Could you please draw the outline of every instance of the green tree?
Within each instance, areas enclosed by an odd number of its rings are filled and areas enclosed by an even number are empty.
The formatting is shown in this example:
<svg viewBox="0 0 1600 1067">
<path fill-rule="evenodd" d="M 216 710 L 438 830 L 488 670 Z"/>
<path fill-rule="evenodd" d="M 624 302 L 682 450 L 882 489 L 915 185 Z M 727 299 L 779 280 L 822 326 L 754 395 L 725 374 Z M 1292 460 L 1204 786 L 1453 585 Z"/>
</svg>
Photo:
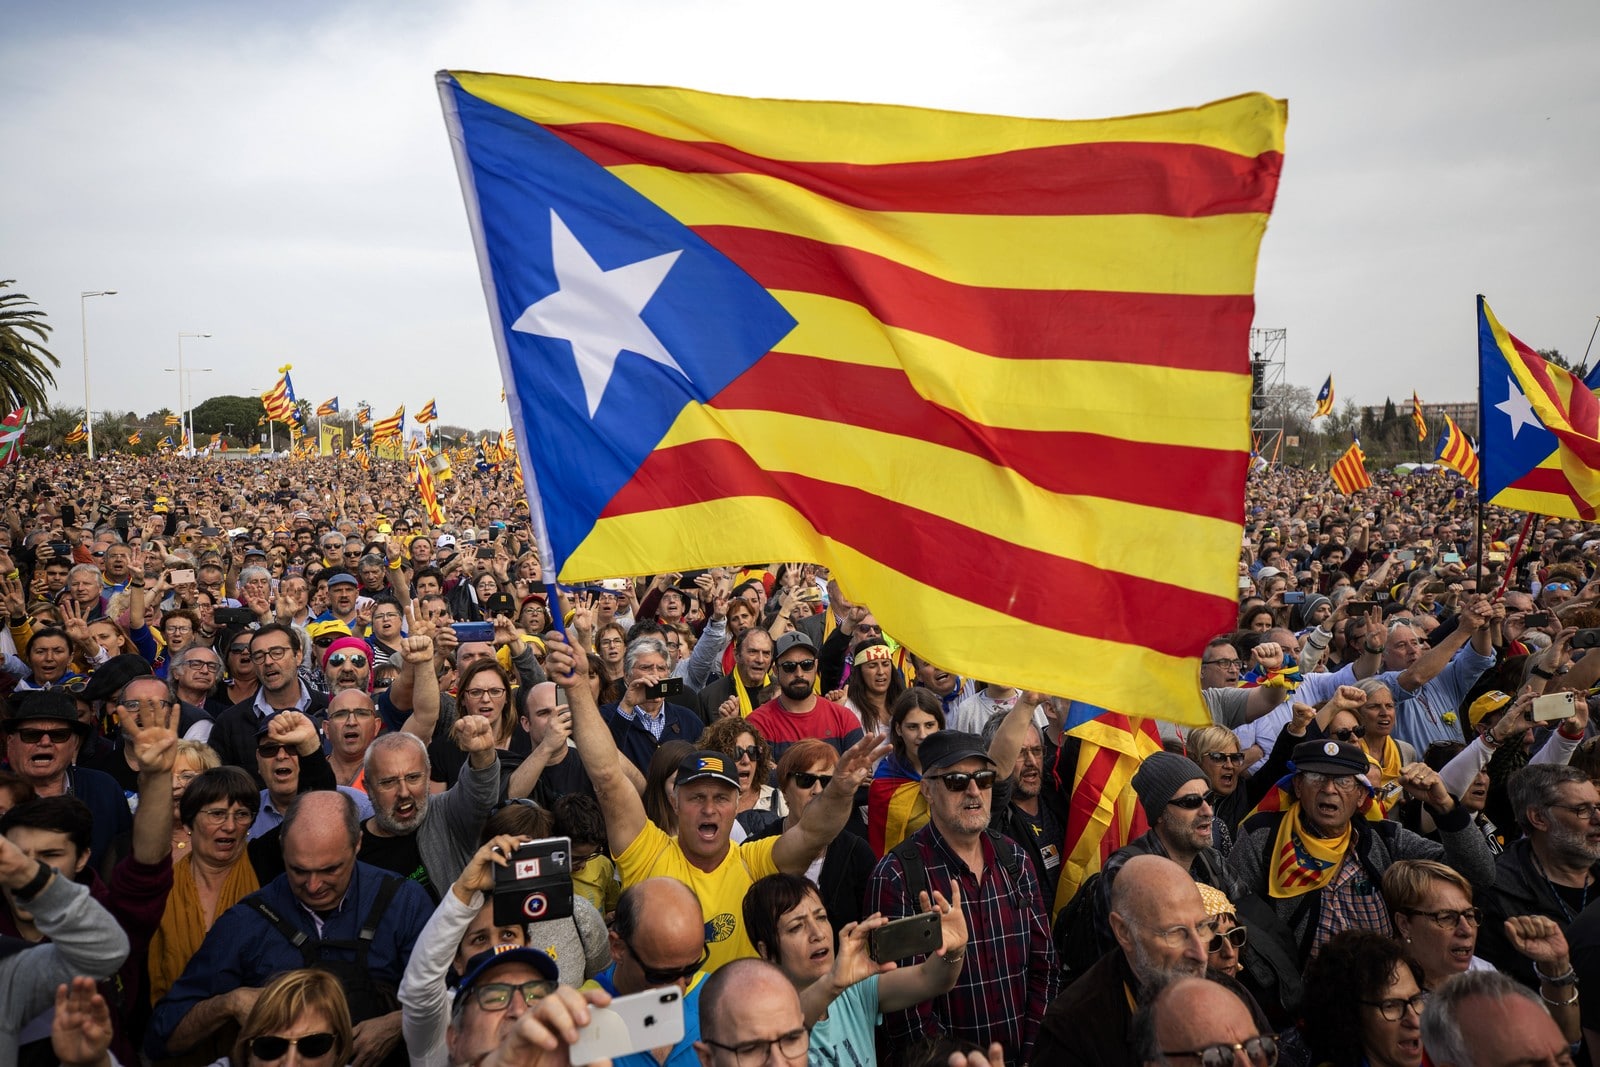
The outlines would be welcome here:
<svg viewBox="0 0 1600 1067">
<path fill-rule="evenodd" d="M 212 434 L 227 431 L 228 425 L 233 425 L 233 439 L 253 439 L 259 419 L 263 416 L 265 409 L 260 399 L 254 396 L 242 396 L 224 395 L 209 398 L 193 409 L 192 415 L 197 447 L 202 446 L 205 438 Z"/>
<path fill-rule="evenodd" d="M 65 447 L 85 447 L 81 445 L 66 446 L 66 436 L 73 431 L 84 418 L 84 411 L 80 408 L 50 408 L 29 421 L 27 435 L 28 444 L 41 447 L 50 446 L 59 449 Z"/>
<path fill-rule="evenodd" d="M 47 390 L 55 386 L 52 368 L 59 367 L 59 361 L 43 346 L 52 328 L 45 320 L 45 313 L 23 294 L 3 292 L 5 288 L 14 284 L 14 280 L 0 280 L 0 407 L 7 411 L 21 406 L 40 411 L 48 407 Z"/>
</svg>

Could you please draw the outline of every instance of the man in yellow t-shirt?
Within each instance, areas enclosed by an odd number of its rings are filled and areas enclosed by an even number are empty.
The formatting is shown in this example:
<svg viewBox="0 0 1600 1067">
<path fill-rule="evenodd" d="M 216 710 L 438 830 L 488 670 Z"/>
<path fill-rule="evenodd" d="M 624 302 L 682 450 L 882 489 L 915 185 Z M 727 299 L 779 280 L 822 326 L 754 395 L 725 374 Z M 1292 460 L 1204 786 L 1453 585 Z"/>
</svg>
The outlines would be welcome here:
<svg viewBox="0 0 1600 1067">
<path fill-rule="evenodd" d="M 707 973 L 733 959 L 756 955 L 742 924 L 742 898 L 755 880 L 776 872 L 802 874 L 844 828 L 855 793 L 890 747 L 877 736 L 867 737 L 847 751 L 836 766 L 832 783 L 810 804 L 797 825 L 779 836 L 733 845 L 730 841 L 740 791 L 736 771 L 721 752 L 694 752 L 679 765 L 672 800 L 679 826 L 673 838 L 648 820 L 642 800 L 621 769 L 622 756 L 588 686 L 586 657 L 574 656 L 569 645 L 558 637 L 549 644 L 545 666 L 548 676 L 567 691 L 572 714 L 573 736 L 604 813 L 610 846 L 625 888 L 651 877 L 668 876 L 687 884 L 698 896 L 706 923 Z M 634 704 L 644 699 L 643 683 L 630 683 L 640 690 L 629 695 Z"/>
</svg>

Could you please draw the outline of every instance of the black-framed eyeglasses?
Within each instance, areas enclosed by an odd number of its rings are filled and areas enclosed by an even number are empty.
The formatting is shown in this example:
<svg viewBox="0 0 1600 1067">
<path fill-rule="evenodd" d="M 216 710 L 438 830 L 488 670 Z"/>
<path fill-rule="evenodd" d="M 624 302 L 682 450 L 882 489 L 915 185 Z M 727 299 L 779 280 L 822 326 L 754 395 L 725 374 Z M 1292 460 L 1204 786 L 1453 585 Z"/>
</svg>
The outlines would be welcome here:
<svg viewBox="0 0 1600 1067">
<path fill-rule="evenodd" d="M 1207 945 L 1208 954 L 1221 952 L 1225 943 L 1230 945 L 1237 950 L 1243 948 L 1248 938 L 1248 928 L 1244 926 L 1236 926 L 1225 932 L 1217 932 L 1212 936 Z"/>
<path fill-rule="evenodd" d="M 997 778 L 997 772 L 993 770 L 982 770 L 975 772 L 953 772 L 941 775 L 928 776 L 940 782 L 949 791 L 955 793 L 965 792 L 969 783 L 975 783 L 980 791 L 990 790 Z"/>
<path fill-rule="evenodd" d="M 703 951 L 702 956 L 693 963 L 682 967 L 663 969 L 654 968 L 646 964 L 633 946 L 626 938 L 622 940 L 635 960 L 648 986 L 663 986 L 673 984 L 681 980 L 691 978 L 703 968 L 710 958 L 710 950 L 707 946 Z"/>
<path fill-rule="evenodd" d="M 1239 659 L 1224 659 L 1206 660 L 1202 659 L 1202 665 L 1212 665 L 1225 668 L 1242 669 L 1244 665 L 1243 661 Z"/>
<path fill-rule="evenodd" d="M 792 776 L 793 783 L 803 790 L 808 790 L 820 783 L 826 789 L 833 779 L 833 775 L 808 772 L 795 772 Z"/>
<path fill-rule="evenodd" d="M 1406 998 L 1389 998 L 1379 1001 L 1362 1000 L 1362 1004 L 1376 1008 L 1384 1019 L 1391 1022 L 1400 1021 L 1408 1007 L 1419 1019 L 1428 1000 L 1428 993 L 1423 991 Z"/>
<path fill-rule="evenodd" d="M 264 1035 L 250 1039 L 248 1046 L 252 1055 L 266 1061 L 278 1060 L 286 1056 L 291 1047 L 296 1048 L 302 1057 L 312 1059 L 326 1055 L 333 1049 L 336 1039 L 335 1034 L 324 1032 L 290 1038 L 274 1035 Z"/>
<path fill-rule="evenodd" d="M 506 1010 L 514 994 L 523 997 L 525 1005 L 530 1006 L 557 990 L 558 983 L 540 979 L 518 984 L 506 983 L 484 983 L 473 988 L 470 993 L 478 1007 L 486 1012 L 498 1012 Z"/>
<path fill-rule="evenodd" d="M 1465 909 L 1445 909 L 1431 912 L 1414 909 L 1400 909 L 1400 913 L 1415 917 L 1425 917 L 1443 930 L 1454 930 L 1463 918 L 1474 927 L 1480 926 L 1483 919 L 1483 911 L 1476 907 Z"/>
<path fill-rule="evenodd" d="M 1276 1039 L 1269 1035 L 1261 1035 L 1239 1043 L 1223 1043 L 1192 1050 L 1162 1050 L 1162 1056 L 1168 1058 L 1186 1058 L 1199 1060 L 1201 1067 L 1234 1067 L 1237 1061 L 1237 1054 L 1243 1052 L 1251 1067 L 1274 1067 L 1278 1057 L 1278 1047 Z"/>
<path fill-rule="evenodd" d="M 760 1039 L 733 1045 L 724 1044 L 702 1037 L 706 1044 L 714 1048 L 733 1054 L 739 1067 L 758 1067 L 767 1060 L 771 1046 L 776 1045 L 781 1055 L 788 1060 L 797 1060 L 806 1056 L 809 1050 L 810 1031 L 803 1027 L 769 1039 Z"/>
<path fill-rule="evenodd" d="M 1203 792 L 1170 799 L 1168 805 L 1191 811 L 1197 810 L 1208 803 Z"/>
<path fill-rule="evenodd" d="M 1551 804 L 1550 807 L 1557 808 L 1569 812 L 1581 821 L 1593 821 L 1600 813 L 1600 805 L 1592 803 L 1584 803 L 1580 804 Z"/>
<path fill-rule="evenodd" d="M 782 672 L 786 674 L 799 672 L 803 673 L 812 671 L 816 667 L 817 661 L 814 657 L 805 659 L 781 662 L 777 665 Z"/>
</svg>

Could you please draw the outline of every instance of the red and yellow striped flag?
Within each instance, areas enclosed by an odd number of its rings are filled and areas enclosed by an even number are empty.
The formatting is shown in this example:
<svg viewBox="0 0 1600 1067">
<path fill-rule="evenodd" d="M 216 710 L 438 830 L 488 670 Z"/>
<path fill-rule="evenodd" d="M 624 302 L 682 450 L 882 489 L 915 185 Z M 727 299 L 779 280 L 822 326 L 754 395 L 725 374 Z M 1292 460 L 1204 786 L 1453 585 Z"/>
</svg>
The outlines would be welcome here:
<svg viewBox="0 0 1600 1067">
<path fill-rule="evenodd" d="M 378 421 L 373 424 L 371 435 L 374 442 L 389 439 L 397 439 L 402 436 L 405 417 L 405 408 L 402 404 L 393 416 Z"/>
<path fill-rule="evenodd" d="M 1460 474 L 1476 489 L 1480 484 L 1480 462 L 1471 440 L 1459 427 L 1449 415 L 1444 414 L 1445 429 L 1439 441 L 1436 456 L 1439 462 Z"/>
<path fill-rule="evenodd" d="M 1070 800 L 1062 850 L 1063 861 L 1053 910 L 1059 910 L 1069 902 L 1089 876 L 1099 871 L 1110 854 L 1148 830 L 1148 821 L 1130 782 L 1143 759 L 1162 748 L 1153 720 L 1134 718 L 1074 702 L 1065 714 L 1064 731 L 1080 740 L 1076 767 L 1057 766 L 1049 771 L 1057 779 L 1057 786 Z"/>
<path fill-rule="evenodd" d="M 1415 390 L 1413 394 L 1412 420 L 1416 428 L 1418 441 L 1426 440 L 1428 433 L 1427 424 L 1424 416 L 1422 403 Z"/>
<path fill-rule="evenodd" d="M 434 479 L 425 459 L 421 453 L 412 453 L 413 480 L 417 486 L 426 511 L 430 525 L 438 526 L 444 522 L 444 513 L 438 498 Z"/>
<path fill-rule="evenodd" d="M 1074 123 L 867 105 L 743 99 L 669 88 L 591 85 L 446 71 L 438 80 L 485 278 L 504 376 L 518 397 L 540 397 L 538 421 L 513 404 L 513 425 L 539 466 L 526 472 L 532 519 L 563 582 L 753 558 L 821 561 L 905 643 L 940 666 L 1076 697 L 1114 709 L 1205 722 L 1195 683 L 1200 648 L 1234 619 L 1240 495 L 1248 456 L 1249 343 L 1256 258 L 1281 171 L 1286 105 L 1260 94 L 1158 115 Z M 1168 604 L 1158 618 L 1137 605 Z"/>
<path fill-rule="evenodd" d="M 1330 469 L 1330 475 L 1340 491 L 1346 495 L 1350 495 L 1360 489 L 1370 488 L 1372 484 L 1364 465 L 1364 454 L 1361 449 L 1359 440 L 1355 440 L 1350 447 Z"/>
</svg>

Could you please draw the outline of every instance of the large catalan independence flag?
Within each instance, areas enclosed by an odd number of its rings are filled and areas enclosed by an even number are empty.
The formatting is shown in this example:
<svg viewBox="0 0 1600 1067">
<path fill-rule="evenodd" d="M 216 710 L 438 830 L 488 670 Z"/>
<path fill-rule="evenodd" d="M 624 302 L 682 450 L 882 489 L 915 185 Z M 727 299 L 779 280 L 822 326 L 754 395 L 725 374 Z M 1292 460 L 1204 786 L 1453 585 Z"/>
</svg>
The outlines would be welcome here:
<svg viewBox="0 0 1600 1067">
<path fill-rule="evenodd" d="M 474 234 L 543 558 L 566 581 L 673 570 L 744 558 L 821 561 L 905 643 L 944 668 L 984 674 L 1118 709 L 1203 721 L 1195 680 L 1201 646 L 1232 621 L 1251 384 L 1247 359 L 1255 261 L 1282 168 L 1285 104 L 1258 94 L 1160 115 L 1087 122 L 1020 119 L 881 106 L 744 99 L 668 88 L 578 84 L 449 71 L 437 77 Z"/>
<path fill-rule="evenodd" d="M 1600 370 L 1583 382 L 1545 359 L 1501 326 L 1481 294 L 1477 299 L 1479 333 L 1482 500 L 1536 513 L 1591 521 L 1600 513 L 1600 400 L 1594 392 Z"/>
</svg>

